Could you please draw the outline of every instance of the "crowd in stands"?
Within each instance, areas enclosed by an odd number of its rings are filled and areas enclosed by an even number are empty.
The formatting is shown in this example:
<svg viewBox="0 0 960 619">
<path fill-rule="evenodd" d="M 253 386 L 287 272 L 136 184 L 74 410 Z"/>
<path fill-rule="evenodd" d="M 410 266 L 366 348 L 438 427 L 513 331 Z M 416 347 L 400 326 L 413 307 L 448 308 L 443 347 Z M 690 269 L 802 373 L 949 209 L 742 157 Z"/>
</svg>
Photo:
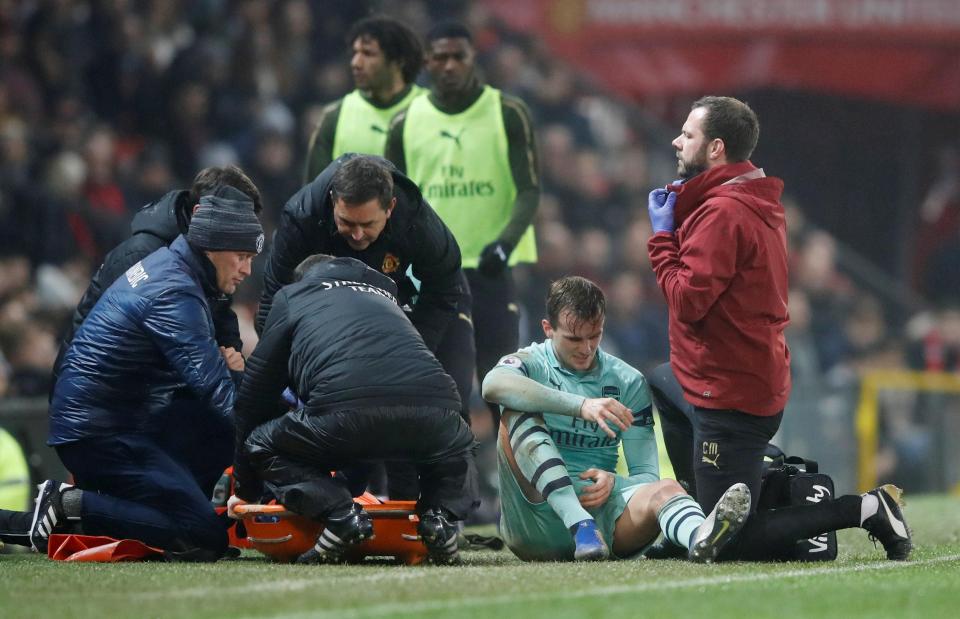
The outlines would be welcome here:
<svg viewBox="0 0 960 619">
<path fill-rule="evenodd" d="M 608 97 L 598 85 L 560 63 L 533 36 L 511 32 L 471 2 L 333 3 L 316 0 L 114 0 L 109 2 L 26 0 L 0 3 L 0 397 L 45 396 L 61 330 L 104 254 L 126 236 L 135 210 L 172 189 L 185 187 L 196 171 L 205 166 L 238 163 L 258 185 L 263 197 L 263 223 L 269 237 L 283 204 L 301 185 L 307 141 L 323 105 L 352 89 L 344 36 L 349 24 L 372 9 L 385 10 L 424 33 L 437 18 L 463 18 L 474 31 L 487 81 L 526 100 L 536 123 L 544 193 L 536 224 L 540 263 L 517 271 L 525 318 L 520 341 L 542 340 L 539 319 L 547 283 L 562 275 L 581 274 L 599 283 L 609 295 L 605 347 L 644 371 L 668 359 L 666 309 L 648 263 L 646 244 L 651 233 L 646 208 L 647 191 L 675 178 L 671 122 L 654 131 L 639 104 Z M 960 240 L 960 167 L 956 151 L 947 150 L 923 207 L 928 223 L 920 232 L 919 289 L 937 304 L 905 325 L 892 317 L 889 303 L 840 268 L 840 241 L 804 221 L 802 205 L 789 206 L 792 291 L 790 338 L 797 397 L 830 392 L 830 387 L 855 382 L 859 372 L 872 367 L 960 370 L 960 305 L 941 290 L 960 291 L 956 278 Z M 921 453 L 933 437 L 920 420 L 894 405 L 886 420 L 893 434 L 886 473 Z M 256 341 L 251 322 L 260 280 L 256 273 L 237 292 L 247 355 Z M 477 434 L 492 432 L 479 421 Z"/>
</svg>

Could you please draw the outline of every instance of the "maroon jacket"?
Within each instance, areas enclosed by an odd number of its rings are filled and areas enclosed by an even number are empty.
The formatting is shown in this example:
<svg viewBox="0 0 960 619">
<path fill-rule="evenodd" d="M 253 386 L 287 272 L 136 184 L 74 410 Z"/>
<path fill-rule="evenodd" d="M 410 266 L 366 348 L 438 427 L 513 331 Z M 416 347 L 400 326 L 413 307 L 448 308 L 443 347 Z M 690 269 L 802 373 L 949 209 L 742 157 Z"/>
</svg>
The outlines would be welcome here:
<svg viewBox="0 0 960 619">
<path fill-rule="evenodd" d="M 779 179 L 766 176 L 749 161 L 711 168 L 678 187 L 670 187 L 678 193 L 675 209 L 676 234 L 656 233 L 647 244 L 651 263 L 668 304 L 672 368 L 690 403 L 707 409 L 732 409 L 760 416 L 774 415 L 785 407 L 790 391 L 789 353 L 783 333 L 788 321 L 787 302 L 788 280 L 785 216 L 780 200 L 784 183 Z"/>
</svg>

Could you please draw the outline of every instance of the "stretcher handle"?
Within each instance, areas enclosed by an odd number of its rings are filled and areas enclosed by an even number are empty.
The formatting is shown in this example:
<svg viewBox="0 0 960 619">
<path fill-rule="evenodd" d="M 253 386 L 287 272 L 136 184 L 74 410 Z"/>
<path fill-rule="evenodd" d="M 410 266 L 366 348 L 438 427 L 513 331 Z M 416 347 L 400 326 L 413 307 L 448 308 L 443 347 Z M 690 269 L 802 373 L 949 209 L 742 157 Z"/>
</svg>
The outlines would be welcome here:
<svg viewBox="0 0 960 619">
<path fill-rule="evenodd" d="M 265 505 L 257 504 L 241 504 L 234 507 L 235 513 L 241 516 L 260 514 L 271 514 L 283 516 L 294 515 L 285 506 L 278 504 L 269 504 Z"/>
</svg>

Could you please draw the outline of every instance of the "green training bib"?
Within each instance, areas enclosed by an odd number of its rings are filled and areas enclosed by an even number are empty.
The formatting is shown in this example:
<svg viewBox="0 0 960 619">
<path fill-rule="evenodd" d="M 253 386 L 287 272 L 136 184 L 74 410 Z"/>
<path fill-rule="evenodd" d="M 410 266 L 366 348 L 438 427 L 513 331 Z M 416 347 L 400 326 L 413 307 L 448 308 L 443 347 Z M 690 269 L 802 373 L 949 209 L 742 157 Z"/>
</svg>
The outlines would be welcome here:
<svg viewBox="0 0 960 619">
<path fill-rule="evenodd" d="M 425 94 L 414 99 L 407 112 L 403 133 L 404 152 L 408 176 L 418 183 L 424 196 L 449 228 L 460 245 L 463 268 L 476 268 L 481 251 L 487 244 L 496 240 L 511 216 L 517 192 L 510 167 L 507 135 L 503 120 L 500 91 L 487 85 L 480 98 L 466 110 L 458 114 L 446 114 L 437 109 Z M 535 262 L 537 257 L 534 234 L 531 226 L 526 231 L 511 255 L 510 266 L 522 262 Z"/>
<path fill-rule="evenodd" d="M 414 85 L 403 99 L 388 108 L 379 108 L 370 103 L 356 90 L 345 96 L 341 105 L 335 133 L 331 159 L 335 159 L 344 153 L 353 152 L 383 156 L 390 122 L 397 113 L 407 107 L 414 98 L 427 91 L 421 87 Z"/>
</svg>

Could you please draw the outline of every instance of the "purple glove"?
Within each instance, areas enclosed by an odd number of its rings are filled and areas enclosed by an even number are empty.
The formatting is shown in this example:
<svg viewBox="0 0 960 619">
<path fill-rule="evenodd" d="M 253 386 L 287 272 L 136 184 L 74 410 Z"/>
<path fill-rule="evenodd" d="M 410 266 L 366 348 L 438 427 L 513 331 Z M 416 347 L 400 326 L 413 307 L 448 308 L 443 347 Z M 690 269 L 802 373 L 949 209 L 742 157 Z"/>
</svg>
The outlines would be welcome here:
<svg viewBox="0 0 960 619">
<path fill-rule="evenodd" d="M 650 192 L 648 198 L 648 210 L 653 230 L 654 233 L 665 232 L 672 234 L 675 228 L 674 219 L 674 206 L 677 198 L 677 194 L 662 188 L 658 188 Z"/>
<path fill-rule="evenodd" d="M 288 387 L 284 391 L 281 397 L 282 401 L 292 409 L 299 408 L 303 408 L 304 404 L 298 397 L 293 390 L 294 389 Z"/>
</svg>

